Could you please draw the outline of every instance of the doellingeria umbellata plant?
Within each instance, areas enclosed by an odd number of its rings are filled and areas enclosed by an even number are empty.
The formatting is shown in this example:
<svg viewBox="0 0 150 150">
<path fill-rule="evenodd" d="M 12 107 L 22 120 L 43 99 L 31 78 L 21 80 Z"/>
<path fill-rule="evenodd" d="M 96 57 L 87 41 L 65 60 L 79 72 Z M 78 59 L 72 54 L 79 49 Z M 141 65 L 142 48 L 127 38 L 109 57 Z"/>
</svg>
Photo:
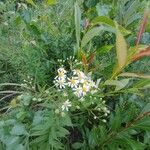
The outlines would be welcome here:
<svg viewBox="0 0 150 150">
<path fill-rule="evenodd" d="M 124 36 L 128 36 L 131 32 L 127 30 L 117 22 L 105 16 L 99 16 L 95 17 L 90 21 L 86 20 L 83 26 L 81 8 L 77 1 L 74 5 L 75 30 L 76 42 L 74 55 L 54 63 L 56 64 L 54 72 L 55 76 L 51 82 L 44 86 L 37 84 L 36 79 L 31 76 L 27 76 L 23 83 L 1 83 L 0 86 L 3 90 L 0 93 L 1 94 L 0 101 L 3 105 L 0 109 L 0 150 L 60 150 L 58 149 L 67 150 L 73 149 L 84 150 L 93 150 L 97 149 L 104 150 L 145 150 L 150 148 L 150 137 L 150 106 L 149 97 L 147 97 L 150 86 L 150 76 L 131 72 L 127 72 L 129 64 L 130 64 L 144 56 L 150 56 L 150 51 L 149 46 L 144 45 L 144 46 L 139 45 L 141 38 L 149 18 L 149 5 L 146 9 L 140 28 L 135 46 L 133 47 L 128 46 Z M 100 75 L 99 60 L 95 44 L 92 40 L 104 32 L 111 33 L 114 37 L 116 39 L 115 46 L 109 48 L 113 48 L 117 51 L 115 53 L 117 57 L 111 58 L 115 60 L 110 69 L 112 71 L 111 75 Z M 38 9 L 36 5 L 32 0 L 27 1 L 33 8 Z M 57 2 L 54 0 L 50 0 L 46 2 L 50 5 Z"/>
</svg>

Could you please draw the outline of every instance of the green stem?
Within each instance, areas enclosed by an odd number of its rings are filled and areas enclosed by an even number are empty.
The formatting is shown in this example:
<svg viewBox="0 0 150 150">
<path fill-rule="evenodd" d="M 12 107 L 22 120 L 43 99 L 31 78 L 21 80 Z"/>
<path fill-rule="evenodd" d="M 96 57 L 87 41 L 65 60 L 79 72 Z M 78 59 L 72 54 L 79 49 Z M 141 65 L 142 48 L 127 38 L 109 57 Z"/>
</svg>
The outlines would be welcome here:
<svg viewBox="0 0 150 150">
<path fill-rule="evenodd" d="M 148 112 L 144 112 L 146 113 L 141 114 L 135 119 L 131 122 L 130 121 L 127 125 L 126 123 L 126 127 L 121 129 L 119 130 L 121 131 L 115 132 L 112 131 L 109 135 L 108 133 L 108 138 L 106 138 L 106 139 L 103 143 L 101 147 L 103 148 L 106 144 L 107 143 L 111 141 L 115 138 L 121 133 L 126 131 L 139 121 L 143 119 L 144 117 L 149 116 L 150 116 L 150 111 Z"/>
</svg>

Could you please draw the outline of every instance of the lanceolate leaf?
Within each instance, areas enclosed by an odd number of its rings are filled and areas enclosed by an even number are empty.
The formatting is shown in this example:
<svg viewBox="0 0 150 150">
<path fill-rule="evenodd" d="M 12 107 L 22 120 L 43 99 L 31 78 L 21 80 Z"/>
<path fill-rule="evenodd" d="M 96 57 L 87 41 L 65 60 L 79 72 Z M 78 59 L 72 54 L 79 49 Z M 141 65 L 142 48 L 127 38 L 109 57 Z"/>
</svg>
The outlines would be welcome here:
<svg viewBox="0 0 150 150">
<path fill-rule="evenodd" d="M 141 59 L 141 58 L 146 56 L 150 56 L 150 46 L 145 49 L 146 50 L 141 51 L 133 57 L 133 61 L 135 61 Z"/>
<path fill-rule="evenodd" d="M 47 4 L 50 5 L 56 4 L 56 0 L 47 0 Z"/>
<path fill-rule="evenodd" d="M 127 45 L 125 40 L 123 36 L 119 30 L 117 26 L 116 37 L 116 49 L 117 57 L 118 65 L 119 69 L 121 69 L 125 66 L 127 59 Z"/>
<path fill-rule="evenodd" d="M 127 73 L 122 73 L 118 76 L 132 77 L 134 77 L 141 78 L 150 79 L 150 75 L 139 74 L 126 72 Z"/>
<path fill-rule="evenodd" d="M 76 39 L 78 48 L 79 48 L 80 42 L 80 34 L 81 30 L 80 32 L 81 28 L 80 30 L 81 20 L 81 12 L 78 4 L 76 1 L 75 6 L 75 25 L 76 35 Z"/>
<path fill-rule="evenodd" d="M 88 61 L 88 64 L 91 64 L 93 62 L 96 52 L 95 52 L 93 53 L 92 53 Z"/>
<path fill-rule="evenodd" d="M 146 25 L 148 21 L 148 17 L 150 12 L 149 8 L 146 8 L 143 18 L 142 22 L 141 23 L 139 31 L 137 37 L 136 46 L 138 46 L 141 39 L 143 33 L 145 29 Z"/>
</svg>

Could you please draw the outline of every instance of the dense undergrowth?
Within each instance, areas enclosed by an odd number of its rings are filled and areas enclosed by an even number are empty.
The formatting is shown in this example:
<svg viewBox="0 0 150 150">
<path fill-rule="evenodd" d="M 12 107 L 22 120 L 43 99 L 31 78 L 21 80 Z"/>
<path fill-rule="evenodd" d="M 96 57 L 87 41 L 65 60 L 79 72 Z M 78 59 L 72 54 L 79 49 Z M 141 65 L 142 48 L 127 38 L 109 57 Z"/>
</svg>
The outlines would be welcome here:
<svg viewBox="0 0 150 150">
<path fill-rule="evenodd" d="M 150 10 L 148 1 L 144 0 L 76 0 L 19 0 L 2 0 L 0 3 L 0 150 L 70 150 L 74 149 L 85 150 L 146 150 L 150 149 L 150 74 L 150 61 L 149 57 L 150 53 Z"/>
</svg>

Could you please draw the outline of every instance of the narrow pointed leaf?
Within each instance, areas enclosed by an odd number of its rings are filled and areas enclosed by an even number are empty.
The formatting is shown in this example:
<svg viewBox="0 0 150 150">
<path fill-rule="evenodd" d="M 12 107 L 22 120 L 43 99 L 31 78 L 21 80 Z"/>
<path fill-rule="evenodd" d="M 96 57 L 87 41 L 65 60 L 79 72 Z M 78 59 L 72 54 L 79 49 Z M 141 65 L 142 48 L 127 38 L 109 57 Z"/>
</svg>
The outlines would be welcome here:
<svg viewBox="0 0 150 150">
<path fill-rule="evenodd" d="M 123 36 L 119 30 L 117 26 L 116 37 L 116 49 L 117 57 L 118 65 L 119 69 L 123 68 L 125 66 L 127 59 L 127 45 L 125 40 Z"/>
<path fill-rule="evenodd" d="M 47 4 L 49 5 L 53 5 L 56 4 L 56 0 L 47 0 Z"/>
<path fill-rule="evenodd" d="M 126 72 L 127 73 L 122 73 L 118 76 L 132 77 L 134 77 L 141 78 L 150 79 L 150 75 L 139 74 Z"/>
<path fill-rule="evenodd" d="M 146 56 L 150 56 L 150 46 L 145 49 L 146 50 L 141 51 L 133 57 L 133 61 L 139 60 L 140 59 Z"/>
<path fill-rule="evenodd" d="M 148 17 L 150 12 L 149 8 L 146 8 L 142 21 L 140 27 L 137 37 L 136 44 L 136 46 L 137 48 L 142 37 L 143 32 L 145 31 L 145 27 L 146 27 L 148 21 Z"/>
<path fill-rule="evenodd" d="M 81 28 L 80 30 L 81 20 L 81 12 L 78 4 L 76 1 L 74 8 L 75 6 L 75 25 L 76 35 L 76 39 L 78 48 L 79 48 L 80 42 L 80 36 Z"/>
</svg>

